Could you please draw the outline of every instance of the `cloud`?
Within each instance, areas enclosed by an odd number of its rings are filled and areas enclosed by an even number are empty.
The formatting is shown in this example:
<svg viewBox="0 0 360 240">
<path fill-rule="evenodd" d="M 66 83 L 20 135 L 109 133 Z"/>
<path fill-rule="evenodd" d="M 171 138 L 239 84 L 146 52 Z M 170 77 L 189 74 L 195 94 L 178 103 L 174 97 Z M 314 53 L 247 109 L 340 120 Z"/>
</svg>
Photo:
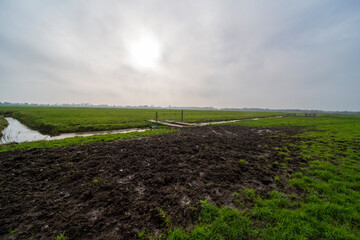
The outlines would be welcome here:
<svg viewBox="0 0 360 240">
<path fill-rule="evenodd" d="M 360 71 L 357 65 L 360 59 L 360 16 L 360 3 L 356 1 L 204 1 L 36 1 L 5 1 L 0 2 L 0 101 L 52 103 L 87 102 L 98 104 L 135 105 L 139 104 L 230 107 L 313 108 L 335 110 L 359 110 L 360 95 L 358 95 Z M 158 41 L 161 51 L 156 67 L 148 69 L 136 66 L 131 59 L 130 44 L 151 35 Z"/>
</svg>

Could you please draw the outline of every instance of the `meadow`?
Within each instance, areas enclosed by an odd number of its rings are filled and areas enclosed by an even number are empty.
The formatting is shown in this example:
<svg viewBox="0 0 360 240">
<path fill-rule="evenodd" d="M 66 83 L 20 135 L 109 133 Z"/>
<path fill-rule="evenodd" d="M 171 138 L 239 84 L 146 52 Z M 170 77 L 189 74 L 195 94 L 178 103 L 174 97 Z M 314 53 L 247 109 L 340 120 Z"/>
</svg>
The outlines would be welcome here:
<svg viewBox="0 0 360 240">
<path fill-rule="evenodd" d="M 54 107 L 12 107 L 0 106 L 0 113 L 10 113 L 15 118 L 32 129 L 37 130 L 44 134 L 56 135 L 62 133 L 95 131 L 147 127 L 151 124 L 147 121 L 155 118 L 155 113 L 158 112 L 160 117 L 163 113 L 177 113 L 178 121 L 180 121 L 180 110 L 152 109 L 137 109 L 115 108 L 76 108 Z M 199 122 L 215 121 L 241 119 L 279 115 L 279 113 L 269 112 L 226 111 L 211 111 L 185 110 L 183 120 L 190 123 Z"/>
<path fill-rule="evenodd" d="M 182 131 L 164 128 L 138 133 L 84 137 L 54 141 L 4 145 L 0 149 L 6 159 L 6 151 L 39 148 L 48 148 L 73 145 L 71 149 L 74 156 L 70 157 L 58 155 L 59 161 L 52 163 L 55 168 L 64 165 L 64 169 L 76 169 L 75 164 L 94 164 L 103 161 L 100 165 L 104 167 L 113 161 L 116 165 L 122 158 L 104 150 L 103 156 L 96 142 L 109 142 L 108 148 L 114 147 L 109 141 L 119 144 L 124 139 L 158 135 L 156 140 L 152 141 L 152 136 L 141 146 L 134 142 L 132 146 L 138 150 L 127 149 L 130 153 L 119 152 L 128 158 L 146 149 L 140 157 L 132 160 L 140 163 L 133 170 L 139 169 L 139 179 L 144 189 L 153 188 L 153 193 L 163 188 L 170 192 L 160 193 L 164 198 L 175 197 L 170 202 L 162 205 L 158 202 L 153 202 L 157 207 L 150 210 L 165 231 L 160 235 L 146 229 L 138 230 L 138 238 L 145 239 L 360 239 L 360 115 L 342 115 L 320 114 L 315 117 L 305 117 L 302 113 L 294 117 L 264 118 L 254 121 L 242 121 L 229 124 L 222 130 L 221 125 L 207 128 Z M 65 114 L 64 119 L 85 123 L 86 116 L 96 121 L 96 114 L 110 111 L 106 120 L 120 118 L 124 112 L 142 115 L 130 118 L 146 122 L 145 118 L 153 118 L 155 110 L 125 109 L 80 109 L 77 120 L 71 120 L 70 112 L 78 109 L 53 109 L 21 108 L 16 110 L 22 114 L 37 114 L 36 119 L 46 122 L 54 119 L 60 123 L 60 113 Z M 243 112 L 197 111 L 189 111 L 184 120 L 189 122 L 259 117 L 264 113 Z M 229 172 L 236 168 L 249 170 L 246 179 L 262 180 L 256 178 L 260 171 L 269 173 L 276 172 L 268 180 L 271 184 L 256 186 L 249 185 L 236 189 L 236 185 L 223 182 Z M 183 185 L 184 181 L 191 180 L 192 176 L 197 176 L 204 185 L 193 191 L 196 202 L 192 202 L 179 212 L 190 212 L 193 220 L 190 228 L 183 227 L 178 224 L 184 216 L 175 211 L 179 207 L 166 205 L 177 203 L 176 194 L 190 196 L 193 181 Z M 86 180 L 102 179 L 96 191 L 100 193 L 117 188 L 119 184 L 111 185 L 113 178 L 104 174 L 85 171 L 81 174 L 89 175 Z M 165 176 L 181 173 L 187 165 L 191 166 L 192 175 L 170 186 L 161 180 Z M 152 155 L 157 156 L 150 162 L 153 167 L 159 166 L 159 170 L 149 172 L 149 178 L 145 177 L 144 171 L 149 171 L 142 161 Z M 24 152 L 24 156 L 42 159 L 41 163 L 52 160 L 52 152 L 47 157 L 43 157 L 43 152 Z M 219 182 L 204 181 L 201 175 L 208 164 L 212 164 L 207 173 L 219 177 Z M 23 158 L 22 153 L 13 151 L 4 166 L 10 167 L 12 159 Z M 215 184 L 209 193 L 213 199 L 198 197 L 201 190 L 211 186 Z M 70 229 L 61 228 L 56 231 L 70 237 L 79 234 Z M 245 127 L 243 137 L 236 137 L 231 127 Z M 223 193 L 230 192 L 227 196 L 221 196 L 231 202 L 223 205 L 218 194 L 220 185 Z M 142 189 L 133 182 L 124 182 L 124 189 Z M 296 129 L 297 133 L 288 135 L 280 129 Z M 137 216 L 131 208 L 125 211 L 125 219 L 131 211 L 133 218 Z M 141 211 L 141 218 L 145 217 L 148 212 Z M 223 176 L 219 175 L 219 170 L 228 173 Z M 92 189 L 94 183 L 84 182 Z M 251 140 L 252 132 L 258 136 Z M 238 142 L 245 145 L 232 146 Z M 170 169 L 166 164 L 174 164 Z M 55 153 L 66 149 L 59 148 Z M 269 154 L 258 154 L 264 151 Z M 157 165 L 156 161 L 164 161 Z M 74 163 L 75 157 L 80 158 Z M 177 189 L 184 189 L 180 193 Z M 177 161 L 184 164 L 180 166 Z"/>
<path fill-rule="evenodd" d="M 336 115 L 320 115 L 316 117 L 306 117 L 302 116 L 281 118 L 263 119 L 256 121 L 246 121 L 232 124 L 253 127 L 300 126 L 304 127 L 301 139 L 295 145 L 284 142 L 283 146 L 275 150 L 289 162 L 293 161 L 289 147 L 296 147 L 301 149 L 301 158 L 308 164 L 299 171 L 291 174 L 288 179 L 281 181 L 286 181 L 289 189 L 301 189 L 303 194 L 289 194 L 276 190 L 269 192 L 267 197 L 259 195 L 255 189 L 246 189 L 242 194 L 246 195 L 247 201 L 253 202 L 252 207 L 241 207 L 237 209 L 216 206 L 205 200 L 201 202 L 202 206 L 198 223 L 194 229 L 190 231 L 178 228 L 173 229 L 163 238 L 172 239 L 320 239 L 360 239 L 360 116 Z M 240 195 L 234 192 L 234 198 Z M 287 165 L 283 165 L 285 172 Z"/>
</svg>

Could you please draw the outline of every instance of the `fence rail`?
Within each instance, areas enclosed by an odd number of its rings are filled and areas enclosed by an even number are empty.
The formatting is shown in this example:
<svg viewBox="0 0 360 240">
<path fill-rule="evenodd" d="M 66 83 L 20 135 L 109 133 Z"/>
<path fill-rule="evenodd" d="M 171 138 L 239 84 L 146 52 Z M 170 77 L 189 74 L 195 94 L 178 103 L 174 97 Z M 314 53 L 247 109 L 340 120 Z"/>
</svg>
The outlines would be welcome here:
<svg viewBox="0 0 360 240">
<path fill-rule="evenodd" d="M 287 117 L 296 116 L 296 113 L 291 113 L 283 115 L 283 117 Z"/>
</svg>

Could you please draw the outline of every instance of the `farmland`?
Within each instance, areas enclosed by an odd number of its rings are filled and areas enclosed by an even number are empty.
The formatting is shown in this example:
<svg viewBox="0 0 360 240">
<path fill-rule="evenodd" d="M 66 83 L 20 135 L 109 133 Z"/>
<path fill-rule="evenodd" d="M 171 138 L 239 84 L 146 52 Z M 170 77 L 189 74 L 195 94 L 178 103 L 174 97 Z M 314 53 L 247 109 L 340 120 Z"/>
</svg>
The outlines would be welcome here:
<svg viewBox="0 0 360 240">
<path fill-rule="evenodd" d="M 71 239 L 297 239 L 360 239 L 360 116 L 338 115 L 320 115 L 313 117 L 298 116 L 294 117 L 266 118 L 255 121 L 244 121 L 223 125 L 186 128 L 177 131 L 163 128 L 123 138 L 98 136 L 76 139 L 67 145 L 60 141 L 56 147 L 47 146 L 19 144 L 0 153 L 0 181 L 4 187 L 0 191 L 0 238 L 9 239 L 33 238 L 40 239 L 54 239 L 62 234 Z M 222 113 L 198 113 L 194 110 L 192 121 L 220 120 Z M 236 112 L 231 117 L 255 117 L 254 113 Z"/>
<path fill-rule="evenodd" d="M 89 108 L 75 108 L 53 107 L 2 107 L 0 109 L 0 113 L 11 113 L 13 117 L 19 120 L 30 128 L 37 130 L 44 134 L 49 134 L 54 135 L 62 133 L 108 130 L 145 127 L 149 126 L 148 120 L 155 119 L 155 112 L 163 113 L 168 112 L 175 112 L 179 115 L 181 110 L 135 109 Z M 184 113 L 184 122 L 200 122 L 226 120 L 241 119 L 271 116 L 277 115 L 280 113 L 264 112 L 222 111 L 209 111 L 187 110 Z"/>
<path fill-rule="evenodd" d="M 95 142 L 102 142 L 122 140 L 133 138 L 147 137 L 162 134 L 169 133 L 178 131 L 177 129 L 164 127 L 159 127 L 158 129 L 150 130 L 142 132 L 136 132 L 124 133 L 112 134 L 96 135 L 84 137 L 73 137 L 57 140 L 50 140 L 52 141 L 44 140 L 30 142 L 26 142 L 19 144 L 13 144 L 15 143 L 8 144 L 4 144 L 0 145 L 0 152 L 6 151 L 17 150 L 21 150 L 41 148 L 50 148 L 68 146 L 87 144 Z"/>
</svg>

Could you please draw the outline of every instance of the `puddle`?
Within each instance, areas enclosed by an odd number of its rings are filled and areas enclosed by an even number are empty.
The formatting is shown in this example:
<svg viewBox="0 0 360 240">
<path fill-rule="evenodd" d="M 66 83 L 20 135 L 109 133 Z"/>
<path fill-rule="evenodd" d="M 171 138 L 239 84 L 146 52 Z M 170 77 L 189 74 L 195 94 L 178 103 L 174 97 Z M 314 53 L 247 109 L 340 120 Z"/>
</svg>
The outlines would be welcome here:
<svg viewBox="0 0 360 240">
<path fill-rule="evenodd" d="M 37 131 L 31 129 L 17 120 L 8 116 L 6 119 L 8 121 L 9 125 L 2 131 L 3 135 L 0 140 L 0 144 L 4 144 L 14 142 L 20 143 L 25 142 L 29 142 L 43 140 L 57 140 L 74 137 L 84 137 L 96 135 L 113 134 L 123 133 L 138 132 L 143 132 L 149 129 L 136 129 L 138 128 L 118 130 L 106 131 L 82 132 L 76 133 L 67 133 L 55 136 L 44 135 Z"/>
<path fill-rule="evenodd" d="M 221 121 L 211 122 L 195 123 L 191 125 L 198 126 L 204 126 L 216 124 L 229 123 L 237 122 L 242 121 L 257 120 L 259 120 L 259 118 L 254 118 L 250 119 L 246 119 L 234 120 Z"/>
</svg>

